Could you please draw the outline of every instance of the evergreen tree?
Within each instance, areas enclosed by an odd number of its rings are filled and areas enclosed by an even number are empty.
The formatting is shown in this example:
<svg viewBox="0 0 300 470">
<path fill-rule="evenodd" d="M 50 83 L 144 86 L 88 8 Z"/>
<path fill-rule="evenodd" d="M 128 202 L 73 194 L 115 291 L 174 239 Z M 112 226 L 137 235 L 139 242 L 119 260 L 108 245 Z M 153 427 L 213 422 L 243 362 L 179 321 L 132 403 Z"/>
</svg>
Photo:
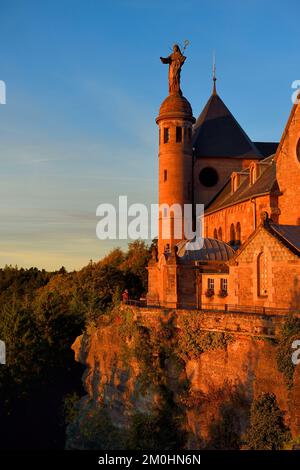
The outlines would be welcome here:
<svg viewBox="0 0 300 470">
<path fill-rule="evenodd" d="M 289 429 L 284 423 L 283 416 L 276 399 L 275 395 L 271 393 L 265 393 L 252 403 L 250 415 L 250 426 L 245 437 L 245 441 L 248 448 L 252 450 L 280 450 L 283 446 L 291 437 Z"/>
</svg>

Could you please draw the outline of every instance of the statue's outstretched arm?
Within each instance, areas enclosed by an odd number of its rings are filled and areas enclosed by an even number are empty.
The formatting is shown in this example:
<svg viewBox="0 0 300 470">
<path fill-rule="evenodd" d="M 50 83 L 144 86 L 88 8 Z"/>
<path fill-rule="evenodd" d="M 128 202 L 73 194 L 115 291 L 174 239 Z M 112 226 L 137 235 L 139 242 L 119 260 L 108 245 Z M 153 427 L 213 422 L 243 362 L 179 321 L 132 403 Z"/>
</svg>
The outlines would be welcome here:
<svg viewBox="0 0 300 470">
<path fill-rule="evenodd" d="M 165 64 L 169 64 L 171 61 L 170 57 L 165 58 L 161 57 L 160 58 L 161 62 Z"/>
</svg>

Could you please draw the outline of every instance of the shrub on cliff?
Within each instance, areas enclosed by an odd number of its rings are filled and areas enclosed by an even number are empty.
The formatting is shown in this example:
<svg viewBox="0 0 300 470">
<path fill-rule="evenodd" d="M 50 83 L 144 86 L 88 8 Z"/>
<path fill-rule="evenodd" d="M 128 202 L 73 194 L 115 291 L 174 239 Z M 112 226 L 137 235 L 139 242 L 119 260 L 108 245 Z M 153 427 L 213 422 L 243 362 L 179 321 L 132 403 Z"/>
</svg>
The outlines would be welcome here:
<svg viewBox="0 0 300 470">
<path fill-rule="evenodd" d="M 175 404 L 173 393 L 169 388 L 165 387 L 160 390 L 159 399 L 151 414 L 147 414 L 137 413 L 133 415 L 128 432 L 126 444 L 126 448 L 136 450 L 178 450 L 184 448 L 186 440 L 186 433 L 183 429 L 184 417 L 181 409 Z"/>
<path fill-rule="evenodd" d="M 179 327 L 180 329 L 178 345 L 178 351 L 179 355 L 191 358 L 197 358 L 204 352 L 209 350 L 226 349 L 229 342 L 233 340 L 232 336 L 229 333 L 204 331 L 201 327 L 201 323 L 199 318 L 199 314 L 195 314 L 191 312 L 188 318 L 183 319 Z"/>
<path fill-rule="evenodd" d="M 250 414 L 250 425 L 245 437 L 245 443 L 247 448 L 251 450 L 279 450 L 283 448 L 284 444 L 290 440 L 291 436 L 289 429 L 284 423 L 283 415 L 278 405 L 275 394 L 270 393 L 265 393 L 252 403 Z"/>
<path fill-rule="evenodd" d="M 284 324 L 280 333 L 279 342 L 278 346 L 276 359 L 277 359 L 278 370 L 284 375 L 287 387 L 290 389 L 293 385 L 293 381 L 295 366 L 292 361 L 292 344 L 294 340 L 300 340 L 300 319 L 291 314 L 287 319 Z"/>
<path fill-rule="evenodd" d="M 207 437 L 203 437 L 201 447 L 210 450 L 236 450 L 240 448 L 241 438 L 245 425 L 249 421 L 250 405 L 247 396 L 247 387 L 243 384 L 226 380 L 221 387 L 210 384 L 207 394 L 200 390 L 194 390 L 188 389 L 185 393 L 181 394 L 180 401 L 184 408 L 190 411 L 192 415 L 204 416 L 209 424 Z"/>
<path fill-rule="evenodd" d="M 173 372 L 177 369 L 179 377 L 182 364 L 176 355 L 177 331 L 174 323 L 175 319 L 173 314 L 158 319 L 154 328 L 147 328 L 134 318 L 132 309 L 122 306 L 115 320 L 118 326 L 118 331 L 123 343 L 123 360 L 126 366 L 133 358 L 138 363 L 139 375 L 136 381 L 136 390 L 143 395 L 148 394 L 155 397 L 155 402 L 151 414 L 143 413 L 135 413 L 132 417 L 128 433 L 127 448 L 143 450 L 148 449 L 165 450 L 170 449 L 183 448 L 185 437 L 182 427 L 185 415 L 175 399 L 169 383 L 169 367 Z M 178 392 L 186 386 L 186 379 L 179 378 L 177 385 Z"/>
<path fill-rule="evenodd" d="M 219 420 L 215 420 L 210 427 L 210 441 L 208 445 L 208 449 L 225 450 L 239 450 L 240 446 L 241 439 L 239 429 L 239 410 L 235 409 L 231 404 L 225 403 L 220 408 L 220 416 Z"/>
</svg>

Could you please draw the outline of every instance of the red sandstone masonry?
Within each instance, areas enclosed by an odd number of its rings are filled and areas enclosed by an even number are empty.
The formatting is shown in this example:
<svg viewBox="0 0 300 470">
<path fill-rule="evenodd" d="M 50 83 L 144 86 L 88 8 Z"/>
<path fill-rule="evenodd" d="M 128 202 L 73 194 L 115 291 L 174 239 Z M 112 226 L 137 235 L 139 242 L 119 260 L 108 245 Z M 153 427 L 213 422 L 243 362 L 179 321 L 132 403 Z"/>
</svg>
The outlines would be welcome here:
<svg viewBox="0 0 300 470">
<path fill-rule="evenodd" d="M 183 319 L 187 319 L 193 316 L 197 316 L 200 320 L 200 325 L 203 330 L 233 333 L 239 336 L 272 337 L 276 336 L 279 332 L 282 325 L 285 320 L 284 316 L 272 316 L 253 314 L 209 312 L 198 311 L 165 309 L 166 315 L 176 314 L 176 320 L 175 325 L 179 328 Z M 157 318 L 164 317 L 162 313 L 164 309 L 145 308 L 140 309 L 133 309 L 133 315 L 141 322 L 154 327 L 157 323 Z"/>
</svg>

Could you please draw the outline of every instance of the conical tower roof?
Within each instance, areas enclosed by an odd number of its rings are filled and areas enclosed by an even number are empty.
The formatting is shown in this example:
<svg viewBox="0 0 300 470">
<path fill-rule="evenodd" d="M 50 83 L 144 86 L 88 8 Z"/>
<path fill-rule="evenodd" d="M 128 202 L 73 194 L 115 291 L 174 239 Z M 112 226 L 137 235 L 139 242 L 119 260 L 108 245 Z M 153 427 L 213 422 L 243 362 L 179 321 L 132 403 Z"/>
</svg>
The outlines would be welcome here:
<svg viewBox="0 0 300 470">
<path fill-rule="evenodd" d="M 234 117 L 217 93 L 214 81 L 214 87 L 213 92 L 203 110 L 196 121 L 193 130 L 193 145 L 196 157 L 217 157 L 254 158 L 261 159 L 262 155 L 250 139 Z"/>
</svg>

